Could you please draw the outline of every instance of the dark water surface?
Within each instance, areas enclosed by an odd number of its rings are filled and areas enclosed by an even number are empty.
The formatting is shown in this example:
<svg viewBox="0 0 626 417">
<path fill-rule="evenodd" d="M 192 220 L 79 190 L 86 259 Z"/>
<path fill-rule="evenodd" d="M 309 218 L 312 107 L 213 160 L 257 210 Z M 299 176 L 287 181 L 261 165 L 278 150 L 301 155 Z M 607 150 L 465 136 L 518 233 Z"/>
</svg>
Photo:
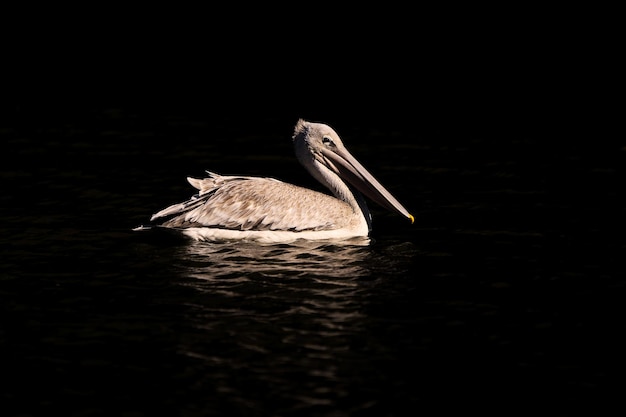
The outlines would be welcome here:
<svg viewBox="0 0 626 417">
<path fill-rule="evenodd" d="M 187 198 L 194 190 L 185 183 L 185 176 L 202 176 L 204 168 L 225 174 L 265 175 L 319 189 L 296 162 L 289 140 L 295 119 L 265 119 L 247 123 L 215 123 L 208 113 L 134 112 L 122 109 L 97 109 L 47 117 L 22 111 L 0 131 L 3 144 L 0 288 L 0 415 L 132 416 L 155 415 L 182 416 L 385 416 L 446 414 L 458 410 L 497 415 L 534 414 L 569 415 L 579 410 L 623 409 L 625 291 L 622 187 L 623 148 L 592 139 L 551 138 L 528 130 L 463 136 L 410 126 L 368 128 L 351 120 L 321 120 L 335 126 L 347 146 L 416 217 L 415 225 L 374 206 L 373 243 L 367 246 L 304 242 L 266 246 L 247 243 L 198 243 L 171 235 L 129 231 L 165 205 Z"/>
</svg>

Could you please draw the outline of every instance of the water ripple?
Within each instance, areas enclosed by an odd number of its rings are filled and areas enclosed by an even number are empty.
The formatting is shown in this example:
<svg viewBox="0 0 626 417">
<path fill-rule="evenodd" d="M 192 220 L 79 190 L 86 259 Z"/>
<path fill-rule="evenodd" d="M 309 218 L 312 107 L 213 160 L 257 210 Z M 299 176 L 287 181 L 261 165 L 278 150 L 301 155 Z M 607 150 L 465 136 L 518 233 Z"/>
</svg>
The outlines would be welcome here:
<svg viewBox="0 0 626 417">
<path fill-rule="evenodd" d="M 299 242 L 281 245 L 263 245 L 239 242 L 223 243 L 191 242 L 179 248 L 177 255 L 182 285 L 194 289 L 197 295 L 187 298 L 186 330 L 180 334 L 179 353 L 195 363 L 196 375 L 210 375 L 211 383 L 232 400 L 248 401 L 251 409 L 259 407 L 270 397 L 278 401 L 277 410 L 287 414 L 304 409 L 325 414 L 346 400 L 357 408 L 375 408 L 370 397 L 352 393 L 350 388 L 371 359 L 367 351 L 378 342 L 370 340 L 369 333 L 377 321 L 372 321 L 370 306 L 378 288 L 411 261 L 417 250 L 409 244 L 387 245 L 343 245 L 315 242 Z M 241 392 L 241 387 L 256 387 L 257 396 Z M 294 386 L 296 380 L 302 382 Z"/>
<path fill-rule="evenodd" d="M 368 274 L 364 261 L 369 253 L 368 248 L 360 245 L 336 245 L 324 243 L 301 242 L 287 245 L 263 245 L 239 242 L 214 244 L 203 242 L 193 242 L 188 245 L 186 253 L 186 263 L 191 276 L 198 279 L 211 282 L 227 280 L 244 280 L 253 277 L 280 278 L 292 279 L 305 277 L 314 281 L 322 280 L 326 283 L 339 279 L 333 285 L 346 286 L 346 277 L 351 279 Z"/>
</svg>

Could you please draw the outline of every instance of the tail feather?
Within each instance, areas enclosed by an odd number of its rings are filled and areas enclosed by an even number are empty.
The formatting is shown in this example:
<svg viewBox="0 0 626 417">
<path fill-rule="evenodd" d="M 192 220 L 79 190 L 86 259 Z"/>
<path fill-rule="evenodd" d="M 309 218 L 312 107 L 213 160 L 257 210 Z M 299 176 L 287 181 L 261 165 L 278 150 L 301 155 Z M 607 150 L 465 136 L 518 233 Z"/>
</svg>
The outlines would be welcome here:
<svg viewBox="0 0 626 417">
<path fill-rule="evenodd" d="M 210 196 L 211 195 L 206 193 L 201 196 L 195 196 L 185 202 L 172 205 L 158 212 L 151 217 L 150 221 L 152 222 L 157 219 L 165 219 L 172 216 L 179 215 L 192 210 L 201 205 L 205 203 Z"/>
</svg>

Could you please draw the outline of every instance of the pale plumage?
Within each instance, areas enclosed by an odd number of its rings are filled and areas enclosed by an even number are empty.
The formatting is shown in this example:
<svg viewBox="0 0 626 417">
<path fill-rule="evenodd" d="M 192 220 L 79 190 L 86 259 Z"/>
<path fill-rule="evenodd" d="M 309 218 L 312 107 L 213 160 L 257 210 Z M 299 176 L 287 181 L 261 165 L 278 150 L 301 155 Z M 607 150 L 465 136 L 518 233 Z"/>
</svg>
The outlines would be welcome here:
<svg viewBox="0 0 626 417">
<path fill-rule="evenodd" d="M 163 222 L 161 226 L 178 228 L 211 226 L 241 230 L 286 230 L 291 231 L 316 230 L 332 230 L 346 226 L 352 211 L 349 205 L 325 194 L 269 178 L 224 176 L 209 172 L 210 177 L 205 179 L 188 178 L 189 182 L 200 191 L 199 195 L 181 204 L 172 206 L 157 213 L 152 217 L 151 221 L 177 214 L 181 214 Z M 277 201 L 290 201 L 289 205 L 277 204 Z M 318 207 L 326 207 L 327 211 L 319 212 Z"/>
<path fill-rule="evenodd" d="M 366 237 L 371 229 L 371 217 L 364 200 L 355 187 L 380 204 L 401 214 L 413 221 L 413 217 L 395 199 L 346 150 L 337 134 L 327 125 L 299 120 L 294 131 L 293 139 L 297 157 L 309 172 L 332 192 L 334 197 L 329 195 L 269 178 L 237 176 L 222 176 L 208 171 L 209 177 L 204 179 L 187 178 L 191 185 L 200 191 L 188 201 L 165 208 L 152 216 L 151 221 L 156 226 L 178 229 L 187 235 L 199 240 L 249 239 L 265 242 L 285 242 L 300 239 L 345 239 L 357 237 Z M 341 178 L 346 178 L 350 185 L 346 184 Z"/>
</svg>

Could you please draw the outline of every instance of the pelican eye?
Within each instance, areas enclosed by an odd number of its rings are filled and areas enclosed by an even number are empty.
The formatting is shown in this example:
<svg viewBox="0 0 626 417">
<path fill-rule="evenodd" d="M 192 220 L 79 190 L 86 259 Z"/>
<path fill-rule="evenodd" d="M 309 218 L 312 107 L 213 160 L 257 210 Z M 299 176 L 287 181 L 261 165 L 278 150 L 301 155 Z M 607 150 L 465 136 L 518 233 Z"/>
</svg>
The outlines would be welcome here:
<svg viewBox="0 0 626 417">
<path fill-rule="evenodd" d="M 334 146 L 335 146 L 334 142 L 333 141 L 330 137 L 326 136 L 324 136 L 322 140 L 322 141 L 325 145 Z"/>
</svg>

